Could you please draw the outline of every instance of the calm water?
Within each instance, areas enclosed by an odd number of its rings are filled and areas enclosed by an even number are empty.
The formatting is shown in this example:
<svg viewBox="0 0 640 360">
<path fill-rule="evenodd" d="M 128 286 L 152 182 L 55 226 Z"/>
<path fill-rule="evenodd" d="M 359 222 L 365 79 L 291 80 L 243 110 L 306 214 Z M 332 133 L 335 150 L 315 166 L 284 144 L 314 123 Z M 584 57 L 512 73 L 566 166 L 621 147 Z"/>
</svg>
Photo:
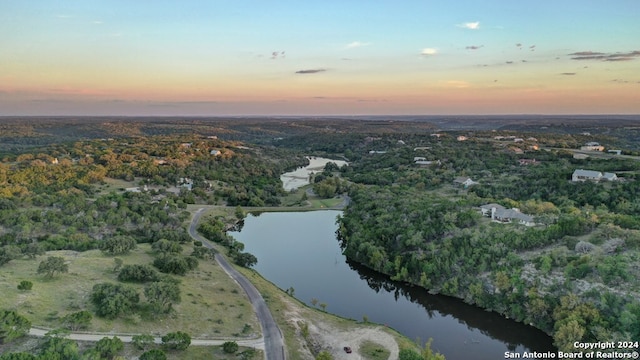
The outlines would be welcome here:
<svg viewBox="0 0 640 360">
<path fill-rule="evenodd" d="M 504 359 L 504 352 L 544 351 L 556 351 L 549 336 L 536 329 L 469 305 L 453 298 L 429 294 L 423 289 L 392 281 L 388 277 L 347 261 L 341 253 L 335 233 L 337 228 L 335 221 L 340 211 L 318 211 L 298 213 L 264 213 L 258 216 L 248 215 L 241 231 L 229 233 L 245 245 L 245 250 L 255 255 L 259 259 L 255 269 L 282 289 L 294 288 L 294 297 L 310 305 L 313 298 L 326 305 L 326 311 L 348 318 L 359 320 L 366 316 L 370 321 L 390 326 L 410 338 L 424 341 L 433 337 L 432 348 L 444 354 L 448 360 L 465 359 Z"/>
</svg>

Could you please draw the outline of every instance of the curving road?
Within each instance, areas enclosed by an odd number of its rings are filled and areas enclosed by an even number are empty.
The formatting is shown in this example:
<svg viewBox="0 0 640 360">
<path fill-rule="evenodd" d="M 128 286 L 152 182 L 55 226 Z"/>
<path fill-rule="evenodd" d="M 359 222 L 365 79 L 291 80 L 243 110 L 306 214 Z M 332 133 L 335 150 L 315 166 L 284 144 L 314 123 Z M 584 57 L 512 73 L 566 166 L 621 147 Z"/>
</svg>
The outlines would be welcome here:
<svg viewBox="0 0 640 360">
<path fill-rule="evenodd" d="M 281 332 L 273 318 L 264 300 L 253 284 L 245 277 L 231 266 L 225 258 L 216 252 L 215 257 L 216 262 L 224 269 L 226 273 L 238 283 L 247 294 L 261 325 L 264 341 L 265 358 L 268 360 L 286 360 L 283 337 Z M 209 241 L 199 234 L 196 229 L 205 208 L 199 208 L 195 213 L 188 230 L 191 237 L 198 241 L 202 241 L 203 245 L 209 248 L 213 248 Z"/>
</svg>

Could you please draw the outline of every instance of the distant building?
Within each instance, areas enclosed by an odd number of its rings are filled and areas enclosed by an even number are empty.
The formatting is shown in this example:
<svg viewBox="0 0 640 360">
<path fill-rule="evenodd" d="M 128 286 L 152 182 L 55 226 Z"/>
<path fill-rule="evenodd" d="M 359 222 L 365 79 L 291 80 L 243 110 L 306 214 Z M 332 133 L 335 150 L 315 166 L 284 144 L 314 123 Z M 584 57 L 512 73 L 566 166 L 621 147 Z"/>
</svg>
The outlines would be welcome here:
<svg viewBox="0 0 640 360">
<path fill-rule="evenodd" d="M 430 147 L 416 147 L 415 146 L 414 151 L 425 150 L 430 150 Z"/>
<path fill-rule="evenodd" d="M 385 154 L 388 152 L 386 151 L 382 151 L 372 150 L 368 152 L 370 153 L 368 154 Z"/>
<path fill-rule="evenodd" d="M 617 155 L 621 155 L 622 150 L 610 150 L 606 151 L 609 153 L 613 153 Z"/>
<path fill-rule="evenodd" d="M 469 188 L 468 187 L 476 184 L 479 184 L 471 179 L 472 178 L 466 177 L 457 177 L 453 180 L 454 184 L 462 186 L 465 188 Z"/>
<path fill-rule="evenodd" d="M 589 142 L 582 146 L 581 146 L 580 150 L 587 151 L 604 151 L 604 146 L 602 146 L 597 142 Z"/>
<path fill-rule="evenodd" d="M 189 178 L 180 178 L 178 182 L 178 187 L 184 188 L 188 190 L 192 190 L 193 186 L 193 180 Z"/>
<path fill-rule="evenodd" d="M 220 150 L 214 150 L 216 149 L 210 151 L 210 155 L 216 156 L 221 155 L 221 154 Z"/>
<path fill-rule="evenodd" d="M 589 181 L 598 181 L 602 178 L 603 174 L 601 172 L 597 171 L 589 170 L 578 169 L 573 172 L 572 177 L 572 181 L 574 182 Z"/>
<path fill-rule="evenodd" d="M 468 140 L 468 137 L 461 135 L 456 138 L 458 142 L 459 141 L 464 141 Z"/>
<path fill-rule="evenodd" d="M 514 208 L 510 209 L 507 209 L 502 206 L 498 204 L 493 203 L 480 206 L 481 211 L 482 215 L 490 217 L 493 221 L 501 223 L 508 223 L 516 221 L 520 224 L 527 226 L 535 226 L 534 218 L 531 216 L 520 212 L 519 209 Z"/>
<path fill-rule="evenodd" d="M 598 171 L 578 169 L 573 172 L 572 177 L 572 182 L 591 181 L 598 181 L 602 180 L 613 181 L 619 180 L 616 174 L 607 172 L 603 173 Z"/>
</svg>

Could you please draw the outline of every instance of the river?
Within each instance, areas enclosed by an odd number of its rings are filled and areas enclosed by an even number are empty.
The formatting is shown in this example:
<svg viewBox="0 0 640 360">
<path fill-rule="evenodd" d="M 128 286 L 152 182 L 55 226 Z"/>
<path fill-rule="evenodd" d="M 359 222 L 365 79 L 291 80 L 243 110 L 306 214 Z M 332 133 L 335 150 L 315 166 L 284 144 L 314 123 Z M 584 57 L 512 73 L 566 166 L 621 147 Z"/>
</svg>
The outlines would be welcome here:
<svg viewBox="0 0 640 360">
<path fill-rule="evenodd" d="M 347 162 L 342 160 L 336 160 L 319 157 L 310 156 L 306 158 L 309 160 L 309 165 L 302 167 L 290 172 L 282 174 L 280 178 L 283 184 L 283 188 L 287 191 L 294 190 L 305 185 L 309 184 L 309 178 L 312 173 L 322 172 L 326 164 L 330 162 L 335 163 L 339 168 L 347 164 Z"/>
<path fill-rule="evenodd" d="M 255 255 L 259 259 L 255 269 L 267 279 L 283 289 L 293 288 L 295 297 L 312 307 L 316 299 L 316 306 L 326 305 L 326 311 L 343 317 L 361 320 L 365 317 L 370 321 L 390 326 L 411 339 L 423 341 L 433 337 L 432 348 L 445 355 L 448 360 L 465 359 L 491 360 L 503 359 L 506 351 L 521 353 L 525 351 L 555 352 L 551 338 L 539 330 L 467 304 L 455 298 L 430 294 L 422 288 L 392 281 L 388 277 L 348 261 L 341 252 L 335 233 L 337 226 L 335 221 L 340 211 L 318 211 L 294 213 L 264 213 L 257 216 L 251 215 L 247 217 L 241 232 L 229 232 L 234 237 L 245 244 L 245 250 Z"/>
</svg>

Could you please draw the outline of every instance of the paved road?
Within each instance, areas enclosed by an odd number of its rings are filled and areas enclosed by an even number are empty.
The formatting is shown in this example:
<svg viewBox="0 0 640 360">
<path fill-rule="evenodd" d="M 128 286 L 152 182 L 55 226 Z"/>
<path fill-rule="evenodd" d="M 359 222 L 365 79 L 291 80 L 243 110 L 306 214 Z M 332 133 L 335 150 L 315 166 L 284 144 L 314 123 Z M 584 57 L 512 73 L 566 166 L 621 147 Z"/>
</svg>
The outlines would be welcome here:
<svg viewBox="0 0 640 360">
<path fill-rule="evenodd" d="M 253 284 L 245 277 L 231 266 L 222 255 L 216 253 L 215 259 L 220 266 L 224 269 L 226 273 L 238 283 L 246 293 L 253 306 L 261 325 L 264 341 L 265 358 L 268 360 L 286 360 L 283 337 L 281 332 L 273 318 L 264 300 Z M 196 211 L 189 227 L 189 233 L 195 240 L 200 241 L 209 248 L 213 248 L 209 242 L 196 231 L 197 225 L 203 213 L 204 207 Z"/>
<path fill-rule="evenodd" d="M 264 350 L 264 338 L 257 338 L 259 339 L 243 340 L 239 340 L 229 339 L 225 340 L 221 339 L 191 339 L 191 346 L 218 346 L 228 341 L 235 341 L 241 346 L 251 347 Z M 132 342 L 133 335 L 129 335 L 105 333 L 70 333 L 66 338 L 79 341 L 98 341 L 105 337 L 110 337 L 117 336 L 122 342 Z M 29 335 L 43 337 L 51 330 L 49 329 L 34 327 L 33 326 L 30 330 Z M 154 342 L 159 344 L 162 342 L 161 337 L 155 337 Z"/>
</svg>

